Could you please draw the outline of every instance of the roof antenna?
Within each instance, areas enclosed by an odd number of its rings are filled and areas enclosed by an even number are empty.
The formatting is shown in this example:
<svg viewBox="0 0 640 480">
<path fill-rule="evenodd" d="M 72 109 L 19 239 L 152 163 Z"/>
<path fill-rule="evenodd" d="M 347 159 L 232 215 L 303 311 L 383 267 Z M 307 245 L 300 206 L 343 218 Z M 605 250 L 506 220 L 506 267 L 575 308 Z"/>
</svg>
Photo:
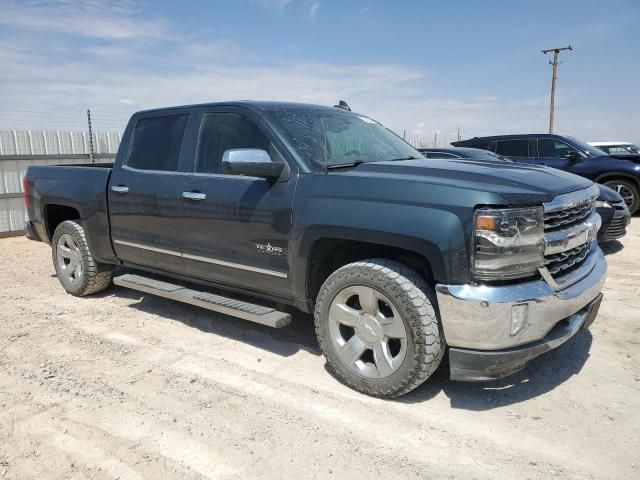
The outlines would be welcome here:
<svg viewBox="0 0 640 480">
<path fill-rule="evenodd" d="M 343 109 L 347 111 L 351 111 L 351 109 L 345 100 L 340 100 L 338 104 L 339 105 L 334 105 L 335 108 L 338 108 Z"/>
</svg>

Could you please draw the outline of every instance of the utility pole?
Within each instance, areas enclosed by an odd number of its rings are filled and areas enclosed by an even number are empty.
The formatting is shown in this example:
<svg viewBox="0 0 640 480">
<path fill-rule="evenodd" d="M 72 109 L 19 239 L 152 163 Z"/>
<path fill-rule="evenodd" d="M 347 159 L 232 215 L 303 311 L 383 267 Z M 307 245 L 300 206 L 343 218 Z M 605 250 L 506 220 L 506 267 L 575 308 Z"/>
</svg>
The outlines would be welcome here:
<svg viewBox="0 0 640 480">
<path fill-rule="evenodd" d="M 552 67 L 552 82 L 550 100 L 550 108 L 549 129 L 549 133 L 552 134 L 554 125 L 555 93 L 556 84 L 557 76 L 557 68 L 560 62 L 558 62 L 558 58 L 560 51 L 567 50 L 572 50 L 572 47 L 570 45 L 566 47 L 543 50 L 542 51 L 545 55 L 551 52 L 555 53 L 554 54 L 553 61 L 548 62 Z"/>
<path fill-rule="evenodd" d="M 435 131 L 434 134 L 433 147 L 437 147 L 437 139 L 439 132 L 440 131 Z"/>
<path fill-rule="evenodd" d="M 91 116 L 90 109 L 88 109 L 87 112 L 88 127 L 89 133 L 90 158 L 90 163 L 94 163 L 94 153 L 93 136 L 91 120 Z"/>
</svg>

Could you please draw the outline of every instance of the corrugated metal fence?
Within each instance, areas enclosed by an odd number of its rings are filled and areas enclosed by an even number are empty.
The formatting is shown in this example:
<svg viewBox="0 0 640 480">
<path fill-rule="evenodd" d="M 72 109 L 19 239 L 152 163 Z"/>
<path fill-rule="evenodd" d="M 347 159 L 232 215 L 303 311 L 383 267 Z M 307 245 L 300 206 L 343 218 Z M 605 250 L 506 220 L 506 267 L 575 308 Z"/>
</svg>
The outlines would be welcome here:
<svg viewBox="0 0 640 480">
<path fill-rule="evenodd" d="M 26 214 L 23 198 L 22 180 L 29 165 L 65 164 L 90 164 L 89 134 L 85 132 L 61 131 L 30 131 L 0 130 L 0 237 L 23 233 Z M 95 162 L 113 161 L 121 138 L 120 133 L 99 133 L 93 132 Z"/>
</svg>

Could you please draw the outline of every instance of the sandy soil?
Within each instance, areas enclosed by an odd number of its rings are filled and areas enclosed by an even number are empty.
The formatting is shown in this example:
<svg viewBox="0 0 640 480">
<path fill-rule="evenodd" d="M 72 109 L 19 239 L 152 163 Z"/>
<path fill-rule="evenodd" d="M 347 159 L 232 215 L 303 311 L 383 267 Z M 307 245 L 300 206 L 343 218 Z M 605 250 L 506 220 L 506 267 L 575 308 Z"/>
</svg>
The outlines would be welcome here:
<svg viewBox="0 0 640 480">
<path fill-rule="evenodd" d="M 360 395 L 339 384 L 325 370 L 309 317 L 298 315 L 288 329 L 275 330 L 116 287 L 96 296 L 81 299 L 65 294 L 55 277 L 48 246 L 21 238 L 0 239 L 0 479 L 65 479 L 214 478 L 218 479 L 307 478 L 365 479 L 372 478 L 570 478 L 583 479 L 640 478 L 640 218 L 636 217 L 625 240 L 607 247 L 610 270 L 600 315 L 590 331 L 582 331 L 567 345 L 531 363 L 525 371 L 503 381 L 487 384 L 467 384 L 448 381 L 445 367 L 419 389 L 397 401 L 383 401 Z"/>
</svg>

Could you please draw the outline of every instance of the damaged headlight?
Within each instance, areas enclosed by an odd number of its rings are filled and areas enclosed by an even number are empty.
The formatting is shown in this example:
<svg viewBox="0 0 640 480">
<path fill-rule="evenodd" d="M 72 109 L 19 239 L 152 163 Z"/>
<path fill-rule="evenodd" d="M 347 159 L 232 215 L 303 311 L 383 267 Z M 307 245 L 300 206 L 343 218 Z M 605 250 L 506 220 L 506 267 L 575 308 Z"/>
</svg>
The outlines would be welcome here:
<svg viewBox="0 0 640 480">
<path fill-rule="evenodd" d="M 538 268 L 544 266 L 544 223 L 542 207 L 520 208 L 497 209 L 485 208 L 476 210 L 474 220 L 474 242 L 472 271 L 475 279 L 483 281 L 507 280 L 531 276 L 537 273 Z"/>
</svg>

